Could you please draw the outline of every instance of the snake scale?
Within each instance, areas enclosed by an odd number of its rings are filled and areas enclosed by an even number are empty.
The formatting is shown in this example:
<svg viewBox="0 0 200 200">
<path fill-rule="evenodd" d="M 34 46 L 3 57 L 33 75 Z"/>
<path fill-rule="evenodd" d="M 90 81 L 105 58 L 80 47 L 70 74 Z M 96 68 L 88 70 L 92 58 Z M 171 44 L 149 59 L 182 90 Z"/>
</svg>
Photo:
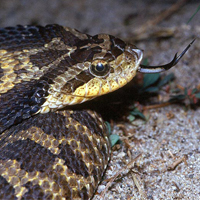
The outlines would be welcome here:
<svg viewBox="0 0 200 200">
<path fill-rule="evenodd" d="M 100 115 L 94 111 L 88 110 L 76 110 L 70 109 L 71 105 L 82 103 L 115 90 L 123 86 L 133 78 L 138 70 L 147 73 L 164 71 L 175 65 L 187 50 L 191 44 L 178 56 L 176 55 L 170 63 L 162 66 L 145 66 L 140 64 L 144 53 L 136 47 L 110 35 L 100 34 L 93 36 L 81 33 L 77 30 L 56 25 L 44 26 L 21 26 L 0 28 L 0 199 L 18 200 L 33 199 L 91 199 L 94 195 L 98 185 L 101 180 L 110 158 L 111 148 L 106 126 Z"/>
</svg>

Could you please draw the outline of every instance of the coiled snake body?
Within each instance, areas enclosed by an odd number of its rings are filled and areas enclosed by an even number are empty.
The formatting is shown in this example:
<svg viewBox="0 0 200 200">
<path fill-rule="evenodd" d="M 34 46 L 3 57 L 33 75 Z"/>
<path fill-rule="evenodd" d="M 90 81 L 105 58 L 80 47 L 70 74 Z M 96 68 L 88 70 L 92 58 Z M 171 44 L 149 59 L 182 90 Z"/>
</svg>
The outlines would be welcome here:
<svg viewBox="0 0 200 200">
<path fill-rule="evenodd" d="M 81 103 L 99 96 L 113 91 L 123 86 L 135 76 L 136 71 L 149 72 L 156 72 L 165 70 L 176 64 L 188 48 L 178 57 L 176 55 L 170 64 L 156 67 L 146 67 L 140 64 L 143 55 L 141 50 L 110 35 L 102 34 L 92 36 L 81 33 L 75 30 L 57 25 L 48 25 L 44 26 L 19 26 L 0 29 L 0 199 L 88 199 L 92 198 L 105 170 L 109 160 L 111 150 L 106 127 L 102 119 L 96 112 L 88 110 L 78 110 L 62 109 L 66 106 Z"/>
</svg>

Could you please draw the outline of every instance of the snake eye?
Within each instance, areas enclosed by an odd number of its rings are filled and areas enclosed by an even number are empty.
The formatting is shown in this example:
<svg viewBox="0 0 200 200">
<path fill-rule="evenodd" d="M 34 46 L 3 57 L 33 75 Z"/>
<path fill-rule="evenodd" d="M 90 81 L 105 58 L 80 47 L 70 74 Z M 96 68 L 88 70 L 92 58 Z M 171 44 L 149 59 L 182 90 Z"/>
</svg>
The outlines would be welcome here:
<svg viewBox="0 0 200 200">
<path fill-rule="evenodd" d="M 110 67 L 107 63 L 99 62 L 95 62 L 97 63 L 93 63 L 90 67 L 90 71 L 93 75 L 103 77 L 107 75 L 110 71 Z"/>
<path fill-rule="evenodd" d="M 95 66 L 95 70 L 99 72 L 100 72 L 104 71 L 106 66 L 101 63 L 99 63 Z"/>
</svg>

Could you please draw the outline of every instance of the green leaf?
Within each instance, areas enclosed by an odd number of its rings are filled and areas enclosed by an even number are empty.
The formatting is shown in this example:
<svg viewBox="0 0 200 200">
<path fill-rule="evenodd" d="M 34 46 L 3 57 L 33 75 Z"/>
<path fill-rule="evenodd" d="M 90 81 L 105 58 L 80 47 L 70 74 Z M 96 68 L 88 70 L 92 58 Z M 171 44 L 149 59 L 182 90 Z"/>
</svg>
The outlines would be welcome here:
<svg viewBox="0 0 200 200">
<path fill-rule="evenodd" d="M 196 93 L 195 96 L 196 98 L 200 99 L 200 93 Z"/>
<path fill-rule="evenodd" d="M 127 117 L 130 122 L 133 122 L 135 120 L 135 116 L 131 115 L 130 115 Z"/>
<path fill-rule="evenodd" d="M 148 63 L 148 58 L 146 58 L 144 59 L 143 60 L 142 64 L 146 66 L 150 65 Z"/>
<path fill-rule="evenodd" d="M 114 134 L 110 135 L 109 137 L 111 144 L 112 147 L 119 141 L 120 137 L 118 135 Z"/>
<path fill-rule="evenodd" d="M 184 88 L 184 94 L 185 96 L 189 93 L 188 92 L 187 88 Z"/>
<path fill-rule="evenodd" d="M 111 131 L 111 126 L 109 122 L 105 121 L 106 127 L 107 125 L 108 134 L 111 135 L 112 129 Z"/>
<path fill-rule="evenodd" d="M 195 88 L 192 90 L 192 94 L 194 94 L 198 91 L 197 88 Z"/>
<path fill-rule="evenodd" d="M 138 110 L 134 109 L 136 110 L 129 112 L 132 114 L 130 115 L 137 116 L 138 116 L 143 119 L 146 120 L 146 118 L 143 113 Z"/>
<path fill-rule="evenodd" d="M 179 94 L 181 95 L 177 95 L 170 98 L 169 102 L 177 101 L 180 100 L 178 101 L 185 99 L 187 97 L 185 95 Z"/>
<path fill-rule="evenodd" d="M 158 86 L 161 87 L 165 85 L 169 82 L 173 80 L 175 76 L 173 75 L 175 74 L 171 73 L 169 74 L 162 79 L 159 83 Z"/>
<path fill-rule="evenodd" d="M 149 87 L 144 90 L 146 92 L 154 92 L 154 93 L 159 91 L 159 87 Z"/>
<path fill-rule="evenodd" d="M 175 88 L 170 91 L 173 93 L 180 93 L 182 90 L 178 88 Z"/>
<path fill-rule="evenodd" d="M 155 83 L 156 82 L 157 82 L 160 77 L 160 74 L 158 73 L 155 73 L 151 74 L 145 74 L 144 76 L 143 85 L 142 89 L 143 87 L 143 89 L 148 87 Z"/>
</svg>

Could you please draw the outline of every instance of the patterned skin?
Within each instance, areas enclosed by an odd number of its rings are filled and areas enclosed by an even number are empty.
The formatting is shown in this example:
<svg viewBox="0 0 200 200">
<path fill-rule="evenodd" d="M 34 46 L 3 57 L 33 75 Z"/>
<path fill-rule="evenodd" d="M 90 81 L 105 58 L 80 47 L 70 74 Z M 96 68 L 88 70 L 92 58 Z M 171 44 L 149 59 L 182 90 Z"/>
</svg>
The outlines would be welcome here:
<svg viewBox="0 0 200 200">
<path fill-rule="evenodd" d="M 92 198 L 108 164 L 111 150 L 106 127 L 101 117 L 93 111 L 87 110 L 75 110 L 63 109 L 64 107 L 84 102 L 113 91 L 123 86 L 133 78 L 137 71 L 146 72 L 158 72 L 168 69 L 177 63 L 191 44 L 186 48 L 180 56 L 176 56 L 169 64 L 157 67 L 153 66 L 148 67 L 140 65 L 143 55 L 142 51 L 132 45 L 110 35 L 102 34 L 92 36 L 80 33 L 76 30 L 56 25 L 49 25 L 45 26 L 19 26 L 0 29 L 0 199 L 88 199 Z"/>
<path fill-rule="evenodd" d="M 0 199 L 88 199 L 92 197 L 108 163 L 110 155 L 110 145 L 105 124 L 99 115 L 94 112 L 86 110 L 72 111 L 73 110 L 55 111 L 65 106 L 83 102 L 113 91 L 123 86 L 134 77 L 142 57 L 142 51 L 131 45 L 127 45 L 121 40 L 109 35 L 101 34 L 92 37 L 69 28 L 64 28 L 58 25 L 49 25 L 45 27 L 35 26 L 25 26 L 10 27 L 0 30 L 0 111 L 1 115 L 0 120 Z"/>
</svg>

